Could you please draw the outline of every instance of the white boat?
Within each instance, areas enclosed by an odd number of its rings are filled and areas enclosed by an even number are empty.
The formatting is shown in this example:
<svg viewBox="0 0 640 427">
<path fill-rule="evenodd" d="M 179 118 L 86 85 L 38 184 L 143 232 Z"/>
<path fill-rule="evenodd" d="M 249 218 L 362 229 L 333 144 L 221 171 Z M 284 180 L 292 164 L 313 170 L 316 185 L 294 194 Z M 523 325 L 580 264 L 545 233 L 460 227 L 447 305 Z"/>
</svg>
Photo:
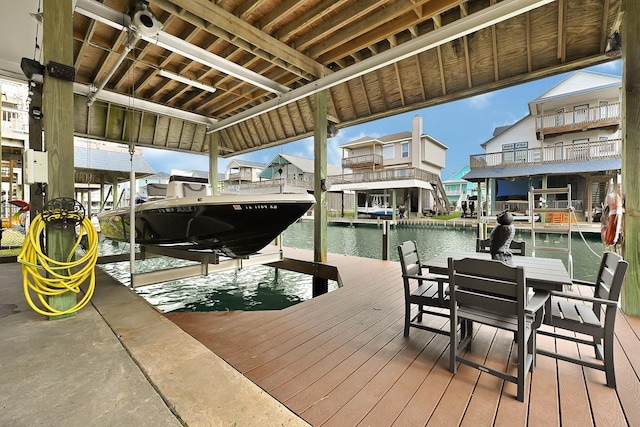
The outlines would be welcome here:
<svg viewBox="0 0 640 427">
<path fill-rule="evenodd" d="M 166 197 L 135 204 L 135 237 L 136 243 L 147 245 L 170 246 L 177 249 L 194 250 L 210 249 L 231 257 L 243 257 L 256 253 L 269 244 L 290 225 L 307 212 L 315 204 L 315 198 L 306 192 L 300 193 L 223 194 L 213 196 L 207 179 L 172 176 L 166 188 Z M 129 241 L 130 217 L 130 207 L 109 210 L 98 215 L 101 231 L 105 238 L 122 241 Z"/>
<path fill-rule="evenodd" d="M 368 204 L 368 199 L 364 207 L 357 207 L 358 214 L 373 216 L 393 216 L 393 209 L 386 200 L 388 197 L 388 195 L 382 194 L 371 194 L 371 205 Z"/>
</svg>

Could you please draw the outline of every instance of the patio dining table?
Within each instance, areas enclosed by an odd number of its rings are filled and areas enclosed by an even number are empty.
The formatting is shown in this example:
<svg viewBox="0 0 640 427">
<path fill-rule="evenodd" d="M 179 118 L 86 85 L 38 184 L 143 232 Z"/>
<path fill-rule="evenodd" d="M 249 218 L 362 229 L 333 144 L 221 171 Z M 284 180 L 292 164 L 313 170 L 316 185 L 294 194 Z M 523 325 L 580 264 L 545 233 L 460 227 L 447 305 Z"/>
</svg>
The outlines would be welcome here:
<svg viewBox="0 0 640 427">
<path fill-rule="evenodd" d="M 528 287 L 538 290 L 551 291 L 562 291 L 564 285 L 571 285 L 572 281 L 570 276 L 561 259 L 559 259 L 525 256 L 513 256 L 514 265 L 523 267 Z M 425 262 L 424 266 L 428 268 L 431 273 L 442 275 L 448 275 L 448 258 L 459 259 L 465 258 L 486 259 L 491 259 L 490 253 L 459 251 L 445 251 L 439 255 Z"/>
</svg>

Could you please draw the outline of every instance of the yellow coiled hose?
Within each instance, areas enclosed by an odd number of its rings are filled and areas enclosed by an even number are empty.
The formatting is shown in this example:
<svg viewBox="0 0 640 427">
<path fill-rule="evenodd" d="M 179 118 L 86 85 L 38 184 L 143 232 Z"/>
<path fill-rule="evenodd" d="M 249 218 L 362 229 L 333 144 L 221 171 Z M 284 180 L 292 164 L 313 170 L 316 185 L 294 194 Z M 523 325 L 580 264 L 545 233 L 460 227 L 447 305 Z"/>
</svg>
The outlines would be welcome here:
<svg viewBox="0 0 640 427">
<path fill-rule="evenodd" d="M 37 215 L 31 223 L 29 232 L 17 260 L 22 264 L 22 269 L 24 292 L 27 302 L 34 311 L 46 316 L 56 316 L 74 313 L 84 307 L 89 301 L 93 294 L 95 286 L 95 266 L 98 255 L 98 234 L 90 220 L 86 216 L 81 223 L 77 240 L 65 262 L 53 260 L 43 253 L 40 243 L 40 237 L 46 225 L 41 216 Z M 87 290 L 75 306 L 65 310 L 59 310 L 52 307 L 48 304 L 46 297 L 71 292 L 77 294 L 81 292 L 80 287 L 88 277 L 90 280 Z M 88 246 L 84 256 L 72 262 L 77 247 L 80 242 L 85 231 L 88 238 Z M 29 289 L 36 293 L 40 302 L 45 308 L 44 310 L 37 306 L 32 299 Z M 44 277 L 45 272 L 48 277 Z"/>
</svg>

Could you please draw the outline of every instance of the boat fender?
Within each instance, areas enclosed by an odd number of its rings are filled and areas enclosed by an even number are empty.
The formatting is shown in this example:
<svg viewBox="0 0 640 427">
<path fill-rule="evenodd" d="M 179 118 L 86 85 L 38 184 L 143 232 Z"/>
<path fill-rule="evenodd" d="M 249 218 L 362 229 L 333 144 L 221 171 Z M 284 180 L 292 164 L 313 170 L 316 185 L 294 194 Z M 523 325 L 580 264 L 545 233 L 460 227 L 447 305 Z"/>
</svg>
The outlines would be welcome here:
<svg viewBox="0 0 640 427">
<path fill-rule="evenodd" d="M 614 245 L 619 242 L 622 222 L 623 205 L 621 196 L 616 192 L 610 192 L 606 198 L 606 212 L 605 212 L 603 225 L 601 230 L 602 242 L 607 245 Z"/>
</svg>

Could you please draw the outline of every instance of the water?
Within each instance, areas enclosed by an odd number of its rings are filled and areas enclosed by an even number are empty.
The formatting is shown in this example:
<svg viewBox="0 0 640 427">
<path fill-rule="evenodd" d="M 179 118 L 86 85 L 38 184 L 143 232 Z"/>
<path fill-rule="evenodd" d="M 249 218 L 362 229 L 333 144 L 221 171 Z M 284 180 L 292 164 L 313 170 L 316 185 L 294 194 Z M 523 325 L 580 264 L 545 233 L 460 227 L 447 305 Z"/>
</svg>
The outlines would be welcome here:
<svg viewBox="0 0 640 427">
<path fill-rule="evenodd" d="M 476 227 L 461 227 L 425 226 L 404 226 L 392 227 L 389 233 L 389 260 L 399 261 L 396 247 L 405 240 L 416 240 L 421 260 L 425 261 L 447 250 L 461 250 L 475 252 Z M 329 225 L 327 229 L 327 252 L 371 258 L 382 259 L 382 230 L 380 226 L 369 226 Z M 574 278 L 584 280 L 593 280 L 597 272 L 603 247 L 598 234 L 584 234 L 586 244 L 576 231 L 571 240 Z M 304 249 L 313 249 L 313 226 L 312 221 L 298 221 L 290 226 L 283 235 L 283 246 Z M 567 247 L 567 236 L 559 234 L 536 233 L 537 246 Z M 527 255 L 531 255 L 532 244 L 530 230 L 516 230 L 514 240 L 525 241 Z M 546 251 L 538 251 L 535 256 L 561 259 L 568 269 L 568 254 Z"/>
<path fill-rule="evenodd" d="M 162 311 L 217 311 L 281 309 L 305 300 L 312 298 L 312 277 L 305 274 L 263 266 L 251 266 L 238 271 L 234 270 L 212 274 L 206 277 L 195 277 L 138 288 L 136 292 Z M 445 228 L 441 226 L 419 227 L 401 226 L 392 228 L 389 233 L 389 260 L 399 261 L 396 246 L 406 240 L 417 240 L 421 260 L 426 260 L 448 250 L 458 250 L 475 251 L 476 228 L 470 227 Z M 382 232 L 381 227 L 329 225 L 327 229 L 327 251 L 332 253 L 380 259 L 382 255 Z M 585 235 L 586 244 L 576 232 L 572 240 L 573 267 L 575 279 L 594 280 L 602 247 L 598 235 Z M 304 220 L 293 224 L 283 234 L 283 246 L 313 250 L 313 222 Z M 188 265 L 194 262 L 164 257 L 136 261 L 135 266 L 136 273 Z M 125 285 L 130 285 L 129 262 L 120 262 L 101 266 L 106 272 Z M 100 255 L 127 253 L 129 244 L 104 240 L 99 248 Z M 550 234 L 536 234 L 538 245 L 567 247 L 566 236 Z M 531 254 L 531 233 L 517 229 L 515 239 L 525 241 L 527 245 L 527 255 Z M 541 251 L 537 256 L 562 259 L 567 267 L 567 254 Z M 329 281 L 329 291 L 337 289 L 338 285 L 335 281 Z"/>
<path fill-rule="evenodd" d="M 136 292 L 163 312 L 176 311 L 192 311 L 279 310 L 312 298 L 312 276 L 287 270 L 258 265 L 236 270 L 230 270 L 204 276 L 193 277 L 136 288 Z M 135 261 L 135 273 L 141 273 L 196 264 L 195 262 L 166 257 L 158 257 Z M 125 285 L 130 286 L 129 261 L 100 265 L 104 271 Z M 129 244 L 106 241 L 101 244 L 100 255 L 126 253 L 129 249 Z M 337 290 L 338 284 L 334 281 L 329 281 L 329 291 Z"/>
</svg>

